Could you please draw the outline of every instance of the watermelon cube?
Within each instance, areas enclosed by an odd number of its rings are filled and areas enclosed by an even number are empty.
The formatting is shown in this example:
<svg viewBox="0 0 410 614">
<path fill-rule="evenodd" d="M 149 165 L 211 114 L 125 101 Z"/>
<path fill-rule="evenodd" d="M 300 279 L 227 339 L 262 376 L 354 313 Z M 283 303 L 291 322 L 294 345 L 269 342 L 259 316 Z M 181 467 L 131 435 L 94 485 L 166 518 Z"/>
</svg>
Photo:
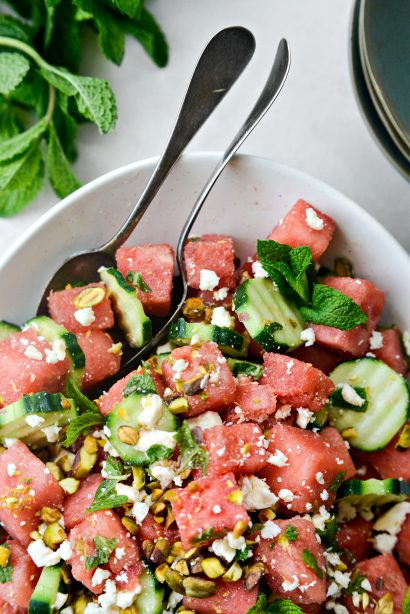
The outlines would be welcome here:
<svg viewBox="0 0 410 614">
<path fill-rule="evenodd" d="M 401 528 L 401 530 L 398 536 L 398 540 L 396 546 L 396 550 L 399 557 L 402 562 L 409 566 L 410 566 L 410 515 L 407 514 L 404 522 Z"/>
<path fill-rule="evenodd" d="M 389 366 L 401 375 L 405 375 L 408 370 L 407 362 L 402 348 L 401 339 L 401 332 L 395 328 L 383 330 L 381 333 L 383 341 L 382 347 L 378 349 L 371 349 L 371 353 L 372 351 L 378 359 L 384 361 Z"/>
<path fill-rule="evenodd" d="M 138 542 L 142 547 L 142 543 L 146 540 L 154 542 L 161 538 L 167 539 L 171 544 L 179 540 L 179 531 L 175 528 L 166 528 L 163 523 L 157 523 L 154 518 L 153 514 L 149 513 L 147 515 L 138 526 L 138 531 L 137 538 Z"/>
<path fill-rule="evenodd" d="M 193 481 L 184 489 L 179 489 L 172 503 L 172 508 L 181 537 L 181 541 L 186 549 L 199 544 L 207 544 L 218 538 L 222 537 L 232 530 L 239 521 L 249 522 L 249 517 L 244 506 L 236 501 L 236 495 L 240 493 L 233 473 L 229 473 L 223 476 L 204 477 Z"/>
<path fill-rule="evenodd" d="M 102 567 L 111 572 L 113 581 L 120 574 L 124 579 L 115 581 L 119 590 L 135 590 L 139 583 L 138 578 L 143 569 L 136 540 L 126 530 L 118 516 L 112 510 L 103 510 L 85 516 L 84 520 L 73 528 L 68 535 L 73 553 L 69 561 L 72 566 L 73 577 L 84 584 L 90 591 L 96 594 L 101 594 L 105 588 L 103 582 L 93 586 L 92 579 L 96 569 L 87 570 L 85 566 L 85 557 L 95 556 L 96 552 L 94 538 L 98 536 L 117 540 L 116 547 L 110 556 L 107 564 Z M 117 549 L 124 550 L 118 558 L 116 553 Z"/>
<path fill-rule="evenodd" d="M 312 510 L 314 506 L 322 506 L 329 507 L 334 499 L 334 494 L 328 490 L 333 481 L 339 474 L 344 473 L 344 479 L 348 479 L 355 474 L 355 470 L 342 439 L 334 428 L 326 428 L 319 434 L 281 423 L 273 426 L 269 434 L 269 451 L 272 457 L 268 459 L 268 465 L 259 473 L 260 477 L 265 478 L 272 492 L 278 495 L 285 509 L 300 513 Z"/>
<path fill-rule="evenodd" d="M 402 614 L 402 607 L 407 588 L 407 584 L 398 564 L 391 554 L 384 554 L 360 562 L 355 566 L 361 575 L 365 575 L 369 581 L 372 588 L 370 594 L 370 600 L 376 602 L 389 592 L 392 597 L 394 603 L 393 614 Z M 357 611 L 349 601 L 348 605 L 350 613 Z"/>
<path fill-rule="evenodd" d="M 52 392 L 58 392 L 63 391 L 69 369 L 69 363 L 67 358 L 50 365 L 46 360 L 46 350 L 51 350 L 51 346 L 45 340 L 40 340 L 32 328 L 28 330 L 14 334 L 0 342 L 0 403 L 5 406 L 18 400 L 22 395 L 41 391 Z"/>
<path fill-rule="evenodd" d="M 81 522 L 85 517 L 87 508 L 92 505 L 96 492 L 103 479 L 101 474 L 91 474 L 82 480 L 78 489 L 74 494 L 67 496 L 64 502 L 64 523 L 66 529 L 70 529 Z"/>
<path fill-rule="evenodd" d="M 103 283 L 99 282 L 79 287 L 70 288 L 56 292 L 52 291 L 48 298 L 48 305 L 50 316 L 57 322 L 72 332 L 84 332 L 88 330 L 100 330 L 112 328 L 114 325 L 114 315 L 111 306 L 111 302 L 108 296 Z M 95 319 L 89 324 L 83 324 L 75 318 L 75 314 L 78 308 L 74 303 L 77 296 L 86 290 L 93 287 L 103 289 L 105 294 L 101 301 L 91 308 Z"/>
<path fill-rule="evenodd" d="M 186 244 L 184 250 L 184 258 L 188 281 L 188 284 L 191 288 L 205 290 L 211 290 L 225 287 L 230 289 L 234 289 L 236 284 L 235 279 L 234 251 L 232 238 L 224 235 L 204 235 L 198 240 L 189 240 Z M 201 270 L 213 271 L 217 276 L 220 279 L 214 287 L 201 287 Z"/>
<path fill-rule="evenodd" d="M 340 355 L 318 345 L 314 345 L 312 346 L 301 346 L 289 354 L 292 357 L 304 362 L 309 363 L 327 375 L 329 375 L 343 359 Z"/>
<path fill-rule="evenodd" d="M 132 376 L 136 374 L 136 370 L 134 370 L 113 384 L 107 392 L 102 395 L 98 400 L 98 404 L 101 414 L 105 416 L 108 415 L 115 405 L 121 402 L 123 397 L 123 392 L 129 380 Z"/>
<path fill-rule="evenodd" d="M 280 402 L 284 404 L 289 404 L 293 407 L 300 407 L 307 408 L 313 411 L 319 411 L 327 401 L 330 394 L 335 388 L 331 380 L 321 371 L 310 364 L 298 360 L 281 354 L 271 353 L 264 353 L 264 376 L 260 379 L 261 383 L 270 385 Z"/>
<path fill-rule="evenodd" d="M 38 457 L 34 455 L 24 443 L 17 441 L 0 456 L 0 520 L 7 532 L 24 546 L 30 544 L 30 532 L 37 529 L 39 522 L 38 512 L 43 506 L 62 507 L 64 496 L 64 492 L 55 478 L 50 474 L 45 465 Z"/>
<path fill-rule="evenodd" d="M 263 529 L 260 541 L 255 550 L 255 557 L 264 563 L 266 571 L 265 578 L 272 591 L 280 597 L 301 605 L 324 602 L 326 598 L 326 566 L 323 548 L 317 541 L 313 524 L 309 519 L 294 517 L 288 520 L 274 520 L 273 530 L 278 535 L 273 538 L 263 538 Z M 315 558 L 321 577 L 303 561 L 303 553 L 307 549 Z M 293 533 L 297 535 L 295 541 L 284 540 L 283 535 L 289 526 L 293 528 Z"/>
<path fill-rule="evenodd" d="M 340 525 L 336 536 L 336 540 L 341 550 L 346 550 L 349 554 L 349 560 L 357 562 L 367 558 L 372 550 L 371 537 L 372 539 L 372 523 L 369 521 L 364 519 L 360 516 L 356 516 L 355 518 Z"/>
<path fill-rule="evenodd" d="M 369 339 L 379 320 L 383 309 L 385 300 L 383 292 L 367 280 L 347 277 L 327 277 L 324 281 L 325 285 L 336 289 L 348 296 L 357 303 L 368 318 L 366 325 L 358 326 L 350 330 L 343 331 L 332 327 L 321 325 L 312 325 L 315 332 L 316 343 L 336 352 L 343 352 L 356 357 L 365 355 L 369 348 Z"/>
<path fill-rule="evenodd" d="M 299 199 L 286 216 L 271 232 L 268 238 L 277 242 L 289 245 L 293 248 L 300 246 L 309 246 L 314 260 L 318 260 L 327 248 L 333 236 L 336 226 L 334 220 L 302 199 Z"/>
<path fill-rule="evenodd" d="M 189 404 L 188 417 L 192 417 L 209 410 L 219 412 L 226 408 L 234 402 L 236 386 L 235 381 L 225 359 L 216 344 L 212 342 L 206 342 L 200 348 L 185 346 L 174 349 L 171 354 L 162 364 L 162 370 L 167 384 L 173 391 L 186 396 Z"/>
<path fill-rule="evenodd" d="M 183 606 L 188 610 L 193 611 L 197 614 L 209 614 L 213 613 L 234 614 L 246 614 L 256 604 L 258 596 L 258 586 L 249 591 L 245 589 L 243 581 L 239 581 L 232 583 L 227 583 L 220 579 L 215 580 L 217 590 L 215 594 L 206 598 L 183 597 Z"/>
<path fill-rule="evenodd" d="M 0 610 L 2 613 L 9 612 L 19 612 L 18 608 L 28 608 L 28 604 L 32 593 L 35 587 L 40 574 L 40 569 L 38 569 L 24 548 L 16 541 L 9 540 L 4 544 L 9 547 L 11 553 L 9 561 L 13 567 L 13 570 L 10 582 L 0 583 Z M 1 600 L 3 600 L 9 604 L 10 608 L 8 611 L 7 606 L 3 607 Z"/>
<path fill-rule="evenodd" d="M 268 385 L 245 380 L 240 380 L 237 385 L 235 402 L 238 407 L 242 410 L 241 414 L 245 420 L 258 422 L 262 422 L 270 415 L 276 411 L 276 397 L 272 388 Z"/>
<path fill-rule="evenodd" d="M 394 478 L 403 479 L 410 481 L 410 448 L 405 449 L 403 450 L 396 447 L 400 434 L 400 433 L 395 436 L 383 450 L 365 454 L 368 460 L 376 470 L 382 479 Z"/>
<path fill-rule="evenodd" d="M 145 313 L 160 316 L 166 316 L 170 310 L 173 282 L 174 252 L 172 246 L 168 244 L 148 244 L 135 247 L 122 247 L 117 250 L 116 255 L 117 266 L 120 272 L 126 277 L 129 272 L 140 273 L 144 282 L 147 284 L 151 291 L 145 292 L 137 288 L 138 298 L 142 301 Z"/>
<path fill-rule="evenodd" d="M 210 428 L 203 431 L 203 443 L 209 455 L 209 463 L 207 469 L 207 475 L 222 475 L 229 472 L 237 474 L 248 474 L 255 473 L 262 469 L 266 466 L 268 454 L 266 450 L 263 446 L 264 437 L 260 428 L 256 425 L 252 423 L 245 423 L 228 426 L 223 425 Z"/>
<path fill-rule="evenodd" d="M 121 360 L 121 354 L 116 351 L 113 340 L 109 334 L 100 330 L 93 330 L 86 333 L 77 333 L 77 340 L 85 355 L 85 369 L 83 381 L 83 388 L 88 389 L 98 383 L 115 374 L 119 371 Z"/>
</svg>

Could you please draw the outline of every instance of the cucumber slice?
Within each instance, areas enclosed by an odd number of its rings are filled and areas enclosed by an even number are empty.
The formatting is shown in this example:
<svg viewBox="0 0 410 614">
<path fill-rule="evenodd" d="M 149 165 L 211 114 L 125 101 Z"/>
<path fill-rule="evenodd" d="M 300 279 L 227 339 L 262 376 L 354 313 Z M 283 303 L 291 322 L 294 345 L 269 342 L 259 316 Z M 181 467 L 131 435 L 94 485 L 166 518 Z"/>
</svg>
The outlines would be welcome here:
<svg viewBox="0 0 410 614">
<path fill-rule="evenodd" d="M 373 506 L 378 507 L 390 503 L 403 501 L 409 498 L 410 494 L 410 483 L 404 480 L 389 478 L 391 479 L 381 480 L 376 479 L 362 480 L 353 479 L 342 483 L 338 491 L 338 499 L 340 503 L 345 502 L 357 507 L 368 509 Z"/>
<path fill-rule="evenodd" d="M 128 283 L 120 272 L 112 267 L 106 268 L 102 266 L 99 270 L 100 278 L 104 283 L 108 291 L 118 318 L 119 325 L 124 332 L 129 345 L 133 348 L 139 348 L 144 346 L 151 339 L 152 333 L 152 328 L 151 321 L 144 312 L 142 304 L 137 296 L 136 289 Z"/>
<path fill-rule="evenodd" d="M 258 380 L 262 377 L 263 373 L 263 365 L 241 360 L 233 359 L 228 357 L 227 362 L 228 366 L 234 376 L 242 375 L 246 375 L 256 380 Z"/>
<path fill-rule="evenodd" d="M 216 342 L 222 352 L 233 357 L 247 356 L 248 342 L 243 335 L 227 327 L 221 327 L 202 322 L 188 323 L 184 318 L 180 318 L 170 326 L 169 340 L 178 345 L 189 345 L 195 336 L 198 343 L 209 341 Z"/>
<path fill-rule="evenodd" d="M 0 439 L 11 438 L 16 438 L 26 443 L 30 448 L 35 449 L 47 445 L 48 441 L 46 436 L 42 429 L 52 426 L 57 426 L 61 427 L 71 422 L 78 414 L 76 406 L 72 399 L 68 399 L 59 393 L 51 393 L 41 392 L 28 395 L 23 395 L 21 399 L 3 408 L 0 413 Z M 38 423 L 31 426 L 25 419 L 30 416 L 34 418 L 36 417 L 44 419 Z"/>
<path fill-rule="evenodd" d="M 366 451 L 372 451 L 383 449 L 391 440 L 408 418 L 409 412 L 410 397 L 407 383 L 404 378 L 381 361 L 370 358 L 363 358 L 357 360 L 346 362 L 337 366 L 330 376 L 335 385 L 349 384 L 352 386 L 365 389 L 368 403 L 366 411 L 360 412 L 333 406 L 329 407 L 330 421 L 349 442 L 353 447 Z"/>
<path fill-rule="evenodd" d="M 28 609 L 28 614 L 50 614 L 55 611 L 54 605 L 56 601 L 61 579 L 61 565 L 53 565 L 55 566 L 44 567 L 42 571 L 39 579 L 30 599 Z"/>
<path fill-rule="evenodd" d="M 329 416 L 329 412 L 328 405 L 325 405 L 322 409 L 314 413 L 312 420 L 308 425 L 308 430 L 322 430 L 326 424 Z"/>
<path fill-rule="evenodd" d="M 9 337 L 15 333 L 21 331 L 20 327 L 16 325 L 3 320 L 4 321 L 0 321 L 0 341 L 1 341 Z"/>
<path fill-rule="evenodd" d="M 146 567 L 140 577 L 140 581 L 142 588 L 141 592 L 134 603 L 139 614 L 162 614 L 163 610 L 164 589 L 160 583 L 156 579 L 149 567 Z"/>
<path fill-rule="evenodd" d="M 252 338 L 268 351 L 286 351 L 295 349 L 303 343 L 300 336 L 302 331 L 305 327 L 303 320 L 297 308 L 287 301 L 276 288 L 271 280 L 262 278 L 248 280 L 237 289 L 233 301 L 235 311 Z"/>
<path fill-rule="evenodd" d="M 123 426 L 129 426 L 139 433 L 143 430 L 138 418 L 144 408 L 141 400 L 147 395 L 132 394 L 123 399 L 123 401 L 115 406 L 108 416 L 106 423 L 111 434 L 108 438 L 110 442 L 124 461 L 129 464 L 137 466 L 146 466 L 150 464 L 149 458 L 145 451 L 138 450 L 134 445 L 130 445 L 120 440 L 119 435 L 119 429 Z M 165 403 L 162 403 L 161 415 L 155 426 L 155 434 L 159 431 L 174 432 L 178 429 L 178 421 L 174 415 L 170 412 Z M 152 445 L 165 445 L 158 442 Z"/>
<path fill-rule="evenodd" d="M 77 385 L 81 388 L 84 373 L 85 363 L 85 355 L 78 343 L 76 336 L 47 316 L 40 316 L 30 319 L 25 323 L 24 328 L 32 328 L 38 336 L 44 337 L 47 342 L 51 344 L 56 340 L 60 340 L 64 341 L 66 347 L 66 351 L 70 364 L 70 373 Z"/>
</svg>

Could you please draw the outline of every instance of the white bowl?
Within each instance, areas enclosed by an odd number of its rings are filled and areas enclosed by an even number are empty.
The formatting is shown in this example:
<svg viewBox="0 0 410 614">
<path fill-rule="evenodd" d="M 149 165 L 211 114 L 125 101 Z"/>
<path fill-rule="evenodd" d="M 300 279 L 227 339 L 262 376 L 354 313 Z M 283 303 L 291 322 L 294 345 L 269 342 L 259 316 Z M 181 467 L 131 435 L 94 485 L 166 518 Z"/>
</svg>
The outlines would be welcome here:
<svg viewBox="0 0 410 614">
<path fill-rule="evenodd" d="M 343 255 L 352 260 L 357 275 L 371 280 L 386 292 L 387 302 L 383 320 L 387 324 L 395 323 L 402 328 L 410 329 L 410 311 L 409 256 L 388 232 L 366 212 L 350 200 L 329 186 L 301 172 L 278 164 L 270 160 L 239 154 L 224 172 L 205 205 L 193 230 L 196 235 L 205 232 L 225 233 L 234 236 L 237 254 L 242 258 L 255 253 L 255 238 L 264 238 L 298 198 L 304 198 L 336 220 L 338 228 L 325 260 L 330 264 L 335 256 Z M 93 181 L 65 199 L 46 214 L 24 234 L 0 260 L 0 318 L 19 323 L 34 315 L 43 289 L 58 266 L 74 252 L 99 245 L 111 236 L 125 218 L 144 186 L 156 161 L 151 159 L 132 164 L 109 173 Z M 185 155 L 177 165 L 131 238 L 130 243 L 171 242 L 175 247 L 180 229 L 197 195 L 220 155 L 216 152 Z"/>
</svg>

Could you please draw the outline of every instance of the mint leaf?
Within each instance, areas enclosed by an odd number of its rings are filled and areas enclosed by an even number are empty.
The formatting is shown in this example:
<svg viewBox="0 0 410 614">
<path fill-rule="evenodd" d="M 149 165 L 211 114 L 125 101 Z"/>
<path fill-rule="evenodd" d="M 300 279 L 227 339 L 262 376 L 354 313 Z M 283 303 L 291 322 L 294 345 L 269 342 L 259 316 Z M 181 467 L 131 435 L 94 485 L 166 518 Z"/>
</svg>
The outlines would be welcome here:
<svg viewBox="0 0 410 614">
<path fill-rule="evenodd" d="M 85 410 L 89 413 L 94 413 L 98 416 L 102 416 L 101 415 L 98 408 L 96 404 L 91 401 L 87 396 L 83 394 L 74 380 L 71 376 L 69 376 L 66 383 L 65 388 L 65 393 L 67 397 L 73 399 L 80 408 Z"/>
<path fill-rule="evenodd" d="M 249 609 L 246 614 L 266 614 L 267 609 L 267 604 L 268 604 L 266 595 L 263 591 L 259 590 L 258 596 L 256 604 Z"/>
<path fill-rule="evenodd" d="M 14 568 L 11 562 L 11 559 L 9 558 L 6 565 L 4 566 L 0 566 L 0 582 L 1 584 L 11 582 L 14 569 Z M 7 549 L 10 550 L 10 548 L 9 544 L 3 542 L 2 547 Z"/>
<path fill-rule="evenodd" d="M 107 538 L 103 536 L 98 535 L 93 539 L 96 550 L 96 556 L 86 556 L 84 562 L 86 570 L 90 570 L 105 564 L 107 563 L 111 554 L 114 550 L 118 542 L 117 538 Z"/>
<path fill-rule="evenodd" d="M 9 95 L 9 100 L 16 103 L 17 110 L 21 106 L 34 111 L 38 117 L 42 117 L 46 114 L 49 100 L 49 87 L 47 83 L 33 67 L 27 74 L 23 81 Z"/>
<path fill-rule="evenodd" d="M 343 592 L 347 595 L 351 595 L 356 592 L 360 594 L 364 592 L 364 590 L 361 585 L 364 580 L 367 579 L 367 575 L 360 574 L 359 570 L 355 569 L 352 573 L 351 579 L 349 584 L 347 588 Z M 404 611 L 404 601 L 403 603 L 403 613 Z M 407 598 L 407 592 L 406 595 Z"/>
<path fill-rule="evenodd" d="M 300 298 L 305 303 L 309 302 L 310 296 L 308 280 L 306 275 L 307 271 L 312 265 L 312 255 L 309 248 L 304 246 L 292 249 L 290 246 L 276 242 L 272 240 L 257 240 L 257 252 L 258 258 L 264 268 L 273 281 L 277 284 L 281 293 L 298 303 Z"/>
<path fill-rule="evenodd" d="M 81 48 L 80 25 L 76 18 L 76 8 L 71 1 L 69 2 L 65 1 L 48 3 L 47 15 L 45 21 L 44 46 L 45 57 L 50 64 L 59 66 L 63 66 L 72 72 L 77 72 L 80 66 L 81 54 Z"/>
<path fill-rule="evenodd" d="M 31 183 L 18 189 L 0 191 L 0 217 L 9 217 L 18 213 L 37 195 L 43 185 L 44 171 L 44 163 L 38 152 L 37 162 L 38 166 L 38 171 Z M 0 174 L 1 172 L 1 165 L 0 167 Z"/>
<path fill-rule="evenodd" d="M 344 479 L 346 475 L 346 471 L 342 471 L 338 473 L 337 473 L 335 477 L 332 481 L 328 488 L 329 492 L 336 492 L 340 486 Z"/>
<path fill-rule="evenodd" d="M 117 9 L 123 14 L 131 18 L 137 17 L 141 12 L 143 5 L 143 0 L 108 0 L 112 7 Z"/>
<path fill-rule="evenodd" d="M 344 399 L 342 393 L 342 388 L 338 388 L 330 395 L 329 399 L 332 405 L 336 407 L 347 409 L 358 412 L 365 412 L 368 407 L 368 402 L 366 389 L 361 387 L 352 387 L 358 395 L 365 401 L 361 406 L 351 404 Z"/>
<path fill-rule="evenodd" d="M 0 141 L 9 139 L 17 134 L 21 131 L 21 124 L 15 111 L 11 104 L 7 101 L 0 102 Z"/>
<path fill-rule="evenodd" d="M 300 309 L 301 313 L 305 320 L 317 324 L 321 324 L 343 330 L 350 330 L 358 326 L 367 322 L 367 317 L 356 303 L 352 299 L 341 292 L 328 286 L 320 284 L 314 284 L 313 289 L 311 306 L 302 306 Z"/>
<path fill-rule="evenodd" d="M 0 94 L 6 95 L 13 91 L 24 78 L 30 68 L 30 63 L 24 56 L 18 53 L 12 53 L 4 52 L 0 54 Z"/>
<path fill-rule="evenodd" d="M 0 144 L 0 163 L 9 161 L 18 156 L 26 152 L 34 142 L 38 140 L 43 135 L 47 128 L 47 121 L 43 118 L 26 131 L 22 132 L 11 138 L 3 141 Z"/>
<path fill-rule="evenodd" d="M 137 272 L 129 271 L 126 276 L 126 280 L 128 281 L 140 289 L 141 291 L 146 292 L 152 292 L 151 288 L 145 283 L 142 277 L 141 273 Z"/>
<path fill-rule="evenodd" d="M 62 68 L 54 69 L 41 68 L 41 73 L 46 80 L 65 95 L 74 97 L 79 111 L 85 118 L 96 124 L 102 134 L 106 133 L 114 127 L 117 115 L 116 104 L 114 95 L 107 81 L 89 77 L 75 75 Z"/>
<path fill-rule="evenodd" d="M 305 548 L 302 552 L 302 559 L 306 566 L 313 570 L 316 575 L 319 579 L 323 579 L 323 573 L 322 569 L 318 566 L 317 560 L 314 554 L 309 550 Z"/>
<path fill-rule="evenodd" d="M 64 152 L 68 160 L 73 163 L 77 156 L 76 143 L 75 145 L 77 134 L 77 122 L 70 113 L 68 106 L 68 97 L 57 91 L 56 106 L 53 116 L 53 121 L 54 127 L 59 139 Z"/>
<path fill-rule="evenodd" d="M 265 611 L 268 614 L 303 614 L 303 610 L 297 605 L 292 602 L 293 601 L 282 599 L 277 599 L 270 603 L 269 603 Z"/>
<path fill-rule="evenodd" d="M 139 16 L 132 20 L 125 19 L 122 21 L 124 30 L 133 36 L 140 43 L 151 58 L 159 67 L 164 67 L 168 61 L 168 46 L 164 35 L 161 29 L 152 14 L 144 8 L 141 12 Z"/>
<path fill-rule="evenodd" d="M 187 423 L 183 422 L 175 438 L 179 446 L 181 459 L 178 473 L 182 472 L 186 469 L 200 468 L 203 474 L 205 475 L 209 460 L 209 456 L 206 450 L 195 441 L 192 435 L 189 427 Z"/>
<path fill-rule="evenodd" d="M 28 43 L 30 42 L 30 28 L 23 22 L 9 15 L 0 14 L 0 36 L 12 38 Z"/>
<path fill-rule="evenodd" d="M 102 415 L 94 412 L 88 412 L 83 414 L 72 420 L 68 426 L 65 440 L 61 443 L 65 447 L 70 447 L 78 438 L 82 434 L 86 431 L 93 426 L 99 426 L 104 423 L 104 419 Z"/>
<path fill-rule="evenodd" d="M 299 534 L 299 530 L 293 525 L 288 524 L 283 534 L 287 539 L 290 542 L 295 542 Z"/>
<path fill-rule="evenodd" d="M 93 503 L 85 512 L 90 513 L 104 509 L 110 509 L 123 506 L 128 500 L 127 496 L 117 494 L 116 487 L 119 477 L 116 479 L 112 478 L 103 481 L 99 486 L 96 492 Z"/>
<path fill-rule="evenodd" d="M 0 164 L 0 190 L 8 190 L 10 191 L 23 189 L 31 183 L 38 172 L 40 163 L 41 155 L 37 148 L 31 148 L 19 157 L 7 163 Z"/>
<path fill-rule="evenodd" d="M 115 64 L 120 65 L 122 61 L 125 49 L 125 38 L 124 33 L 120 25 L 116 20 L 117 19 L 101 6 L 95 6 L 94 15 L 98 30 L 98 42 L 101 49 L 106 57 Z"/>
<path fill-rule="evenodd" d="M 173 449 L 167 447 L 163 445 L 158 444 L 154 444 L 148 449 L 146 453 L 148 457 L 150 465 L 151 464 L 159 460 L 168 459 L 173 453 Z"/>
<path fill-rule="evenodd" d="M 115 458 L 112 456 L 108 456 L 105 462 L 104 466 L 104 470 L 107 475 L 111 478 L 117 478 L 123 475 L 124 469 L 122 464 L 120 460 Z"/>
<path fill-rule="evenodd" d="M 157 390 L 153 381 L 152 377 L 147 373 L 142 374 L 137 374 L 132 376 L 129 380 L 123 391 L 123 397 L 127 397 L 133 394 L 139 394 L 143 395 L 150 394 L 157 394 Z"/>
<path fill-rule="evenodd" d="M 290 246 L 276 242 L 272 240 L 257 240 L 257 253 L 258 259 L 264 267 L 266 264 L 270 264 L 274 262 L 287 261 L 291 250 Z"/>
<path fill-rule="evenodd" d="M 333 516 L 327 521 L 326 521 L 324 530 L 316 529 L 316 533 L 320 536 L 322 544 L 325 548 L 327 550 L 334 552 L 338 552 L 340 549 L 336 539 L 336 536 L 339 528 L 335 516 Z"/>
<path fill-rule="evenodd" d="M 62 199 L 80 187 L 80 183 L 75 176 L 72 171 L 61 144 L 53 124 L 51 123 L 49 127 L 49 138 L 47 154 L 48 168 L 48 173 L 50 182 L 56 193 Z"/>
</svg>

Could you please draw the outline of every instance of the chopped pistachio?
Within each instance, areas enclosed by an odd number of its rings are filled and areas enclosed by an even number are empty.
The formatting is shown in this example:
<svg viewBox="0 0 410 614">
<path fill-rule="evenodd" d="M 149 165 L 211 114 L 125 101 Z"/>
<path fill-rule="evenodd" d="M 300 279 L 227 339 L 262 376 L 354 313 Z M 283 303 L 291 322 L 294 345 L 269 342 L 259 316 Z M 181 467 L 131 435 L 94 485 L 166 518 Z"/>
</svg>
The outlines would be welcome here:
<svg viewBox="0 0 410 614">
<path fill-rule="evenodd" d="M 201 578 L 193 577 L 184 578 L 182 584 L 184 589 L 187 596 L 199 598 L 205 598 L 211 596 L 216 592 L 217 588 L 215 582 L 209 580 L 205 580 Z"/>
<path fill-rule="evenodd" d="M 243 572 L 243 570 L 239 563 L 235 561 L 222 577 L 223 580 L 227 582 L 235 582 L 239 580 L 242 576 Z"/>
<path fill-rule="evenodd" d="M 54 522 L 48 525 L 43 535 L 43 540 L 46 546 L 52 549 L 55 549 L 68 538 L 63 528 L 58 522 Z"/>
<path fill-rule="evenodd" d="M 60 481 L 59 484 L 66 494 L 74 494 L 78 489 L 80 484 L 79 480 L 72 477 L 68 477 Z"/>
<path fill-rule="evenodd" d="M 130 426 L 126 425 L 121 425 L 117 431 L 117 435 L 120 441 L 128 445 L 136 445 L 139 439 L 139 434 L 137 430 Z"/>
<path fill-rule="evenodd" d="M 217 557 L 209 557 L 202 560 L 201 565 L 202 570 L 208 577 L 212 579 L 217 578 L 223 575 L 226 571 L 226 569 L 221 563 Z"/>
<path fill-rule="evenodd" d="M 48 507 L 46 506 L 42 508 L 40 512 L 40 516 L 43 521 L 48 524 L 59 521 L 62 517 L 62 512 L 56 508 Z"/>
<path fill-rule="evenodd" d="M 128 516 L 123 516 L 121 520 L 121 521 L 123 525 L 131 535 L 136 535 L 138 532 L 138 527 L 134 521 L 133 519 Z"/>
<path fill-rule="evenodd" d="M 75 297 L 73 301 L 74 306 L 78 309 L 84 309 L 82 308 L 92 307 L 102 302 L 105 296 L 105 291 L 102 287 L 96 286 L 98 287 L 90 287 L 85 289 L 77 295 Z"/>
</svg>

